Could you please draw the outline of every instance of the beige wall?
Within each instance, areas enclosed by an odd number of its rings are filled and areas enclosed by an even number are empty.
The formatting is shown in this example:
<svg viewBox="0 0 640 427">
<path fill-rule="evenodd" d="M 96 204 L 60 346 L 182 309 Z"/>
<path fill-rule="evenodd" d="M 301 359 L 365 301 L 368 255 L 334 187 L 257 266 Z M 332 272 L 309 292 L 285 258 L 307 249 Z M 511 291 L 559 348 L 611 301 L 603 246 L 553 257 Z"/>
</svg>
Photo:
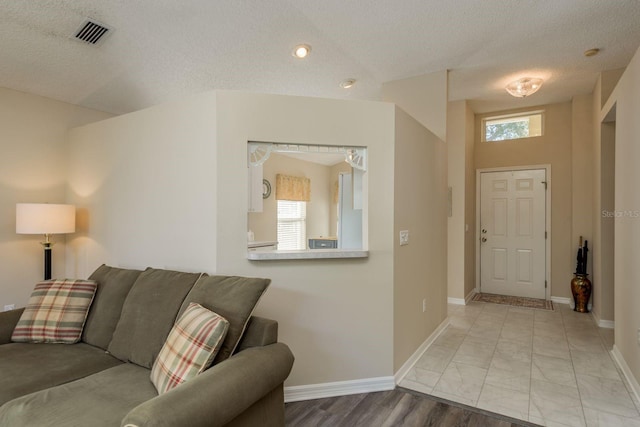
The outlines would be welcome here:
<svg viewBox="0 0 640 427">
<path fill-rule="evenodd" d="M 551 234 L 551 296 L 571 298 L 570 283 L 575 266 L 575 249 L 578 243 L 572 241 L 572 118 L 572 104 L 568 102 L 537 107 L 536 109 L 545 109 L 545 132 L 543 136 L 510 141 L 492 142 L 481 142 L 481 124 L 484 117 L 504 114 L 508 112 L 498 112 L 476 116 L 475 127 L 475 167 L 479 169 L 501 167 L 551 164 L 551 189 L 552 193 Z M 509 113 L 527 110 L 513 110 Z"/>
<path fill-rule="evenodd" d="M 640 300 L 640 262 L 640 217 L 635 216 L 640 212 L 640 193 L 637 186 L 640 181 L 640 151 L 638 147 L 638 137 L 640 133 L 640 64 L 640 50 L 638 50 L 625 71 L 599 116 L 599 120 L 603 121 L 606 114 L 610 112 L 615 102 L 615 210 L 622 212 L 627 212 L 631 214 L 615 219 L 615 258 L 614 262 L 615 290 L 615 344 L 629 367 L 637 383 L 640 379 L 640 345 L 638 341 L 638 331 L 640 327 L 640 311 L 638 307 Z"/>
<path fill-rule="evenodd" d="M 409 78 L 387 82 L 382 85 L 382 100 L 396 104 L 413 117 L 443 141 L 447 140 L 448 71 L 445 70 Z"/>
<path fill-rule="evenodd" d="M 447 249 L 448 253 L 447 262 L 448 298 L 465 299 L 465 237 L 466 205 L 466 170 L 467 156 L 465 139 L 467 131 L 466 114 L 467 105 L 466 101 L 448 102 L 447 119 L 447 142 L 448 184 L 452 192 L 452 215 L 448 218 L 447 227 L 448 244 Z M 473 122 L 469 127 L 473 128 Z"/>
<path fill-rule="evenodd" d="M 40 243 L 44 236 L 36 235 L 18 235 L 15 231 L 15 205 L 20 202 L 35 203 L 63 203 L 65 199 L 65 180 L 66 176 L 65 139 L 67 130 L 72 127 L 110 117 L 109 114 L 7 89 L 0 88 L 0 178 L 0 269 L 4 275 L 0 287 L 0 312 L 5 305 L 14 304 L 18 307 L 25 305 L 35 283 L 43 278 L 43 249 Z M 53 236 L 55 243 L 52 250 L 52 274 L 55 278 L 64 276 L 65 254 L 65 235 Z"/>
<path fill-rule="evenodd" d="M 447 314 L 447 253 L 443 250 L 447 240 L 447 183 L 446 144 L 403 111 L 396 107 L 396 131 L 394 189 L 394 264 L 393 268 L 394 286 L 393 300 L 394 320 L 394 371 L 398 370 L 415 351 L 443 321 Z M 408 230 L 410 234 L 409 245 L 399 246 L 399 234 L 400 230 Z M 426 312 L 423 312 L 423 299 L 426 300 Z"/>
<path fill-rule="evenodd" d="M 216 271 L 217 181 L 225 178 L 217 174 L 215 124 L 216 102 L 215 93 L 209 93 L 166 104 L 81 127 L 71 131 L 69 148 L 68 201 L 74 203 L 84 212 L 79 231 L 68 243 L 66 269 L 68 275 L 85 277 L 102 263 L 124 267 L 144 268 L 148 266 L 191 271 Z M 245 219 L 246 208 L 233 210 Z M 246 246 L 246 222 L 244 234 L 237 237 Z M 234 182 L 247 182 L 246 173 L 243 179 Z"/>
<path fill-rule="evenodd" d="M 600 243 L 598 249 L 601 255 L 599 268 L 600 272 L 600 281 L 594 284 L 595 295 L 594 308 L 594 314 L 597 320 L 615 320 L 614 301 L 614 287 L 615 229 L 616 219 L 602 214 L 602 211 L 615 212 L 615 175 L 616 171 L 615 160 L 615 121 L 612 122 L 601 123 L 600 130 L 600 139 L 601 143 L 600 152 L 600 184 L 601 188 L 600 208 L 597 213 L 597 221 L 601 222 L 600 235 Z"/>
<path fill-rule="evenodd" d="M 331 172 L 331 167 L 286 156 L 282 154 L 273 153 L 263 165 L 263 177 L 272 184 L 272 193 L 270 197 L 263 200 L 263 212 L 248 214 L 249 229 L 254 232 L 255 240 L 260 241 L 277 241 L 277 201 L 275 197 L 276 191 L 276 174 L 283 174 L 309 178 L 311 183 L 311 201 L 307 203 L 307 209 L 306 232 L 307 238 L 326 237 L 330 236 L 331 224 L 331 210 L 333 206 Z"/>
<path fill-rule="evenodd" d="M 475 116 L 467 101 L 449 102 L 447 116 L 447 140 L 448 184 L 452 189 L 452 215 L 448 220 L 448 297 L 460 300 L 470 295 L 476 287 L 475 264 L 475 161 L 474 153 Z"/>
<path fill-rule="evenodd" d="M 592 177 L 593 171 L 593 116 L 592 95 L 578 95 L 573 98 L 571 108 L 572 116 L 571 120 L 572 126 L 571 136 L 572 140 L 572 154 L 571 158 L 572 182 L 571 194 L 572 200 L 572 230 L 571 241 L 576 252 L 579 245 L 580 237 L 588 241 L 590 249 L 593 248 L 593 217 L 592 207 L 594 202 Z M 588 268 L 588 273 L 592 275 L 593 267 L 593 254 L 589 251 Z"/>
<path fill-rule="evenodd" d="M 476 288 L 476 219 L 476 200 L 475 191 L 476 187 L 475 145 L 475 128 L 474 123 L 475 115 L 467 103 L 465 110 L 465 213 L 465 222 L 468 226 L 465 236 L 465 267 L 464 265 L 465 276 L 464 295 L 467 296 Z"/>
<path fill-rule="evenodd" d="M 602 276 L 603 255 L 602 248 L 601 227 L 603 218 L 601 216 L 601 137 L 600 130 L 601 126 L 599 118 L 601 108 L 602 76 L 600 75 L 597 80 L 596 84 L 592 93 L 592 100 L 591 104 L 592 110 L 592 124 L 593 128 L 592 135 L 592 171 L 591 180 L 593 204 L 592 207 L 592 230 L 591 267 L 592 275 L 591 279 L 594 286 L 602 288 L 604 283 Z M 598 292 L 594 289 L 592 293 L 592 312 L 596 319 L 601 318 L 602 314 L 602 292 Z M 611 257 L 611 271 L 613 268 L 613 260 Z M 611 281 L 611 289 L 613 286 L 613 281 Z"/>
<path fill-rule="evenodd" d="M 370 257 L 362 260 L 299 260 L 272 262 L 247 261 L 243 237 L 246 230 L 246 189 L 219 184 L 217 192 L 219 204 L 227 208 L 218 210 L 217 242 L 218 246 L 218 272 L 272 278 L 272 286 L 259 305 L 257 314 L 276 319 L 280 322 L 280 339 L 289 345 L 297 359 L 286 386 L 291 386 L 388 376 L 393 375 L 393 206 L 394 108 L 392 104 L 251 94 L 235 92 L 218 92 L 217 139 L 220 143 L 217 152 L 219 174 L 232 182 L 245 180 L 246 144 L 248 140 L 318 144 L 367 146 L 369 165 L 367 175 L 369 188 L 376 190 L 369 200 L 368 228 Z"/>
<path fill-rule="evenodd" d="M 609 98 L 620 79 L 626 68 L 619 68 L 621 69 L 607 70 L 602 72 L 599 77 L 599 87 L 598 85 L 599 94 L 598 94 L 600 102 L 596 106 L 600 112 L 600 110 L 605 104 Z"/>
<path fill-rule="evenodd" d="M 580 236 L 592 241 L 592 221 L 593 188 L 592 182 L 593 164 L 593 154 L 591 148 L 593 144 L 593 111 L 591 95 L 580 95 L 574 97 L 572 101 L 572 134 L 572 240 L 577 248 Z"/>
<path fill-rule="evenodd" d="M 409 352 L 417 350 L 416 338 L 396 352 L 394 346 L 394 176 L 395 106 L 387 103 L 333 100 L 228 92 L 208 93 L 75 129 L 71 134 L 70 155 L 69 200 L 77 203 L 86 211 L 84 228 L 67 246 L 67 273 L 86 276 L 102 262 L 125 267 L 158 267 L 272 278 L 272 284 L 255 313 L 280 321 L 280 339 L 291 347 L 297 359 L 286 386 L 292 386 L 383 377 L 389 380 Z M 246 259 L 247 201 L 246 145 L 248 140 L 365 146 L 369 149 L 365 196 L 369 209 L 363 220 L 368 233 L 368 259 L 259 262 Z M 417 333 L 424 340 L 444 314 L 446 291 L 437 287 L 445 285 L 446 273 L 438 265 L 444 266 L 444 226 L 431 228 L 424 222 L 411 227 L 416 230 L 414 249 L 429 239 L 428 255 L 433 257 L 432 273 L 424 290 L 432 290 L 426 322 Z M 431 143 L 426 153 L 430 169 L 415 171 L 434 197 L 442 198 L 438 190 L 444 183 L 443 145 Z M 439 206 L 431 206 L 425 213 L 427 221 L 438 222 Z M 412 134 L 426 134 L 409 120 Z"/>
<path fill-rule="evenodd" d="M 602 99 L 610 96 L 611 92 L 621 73 L 603 73 L 599 76 L 592 95 L 592 159 L 593 164 L 591 182 L 593 205 L 592 211 L 593 231 L 591 255 L 592 255 L 592 279 L 593 287 L 592 300 L 593 304 L 592 311 L 596 320 L 615 320 L 614 301 L 614 219 L 603 216 L 602 210 L 614 212 L 615 141 L 615 122 L 609 123 L 602 123 L 600 118 Z"/>
</svg>

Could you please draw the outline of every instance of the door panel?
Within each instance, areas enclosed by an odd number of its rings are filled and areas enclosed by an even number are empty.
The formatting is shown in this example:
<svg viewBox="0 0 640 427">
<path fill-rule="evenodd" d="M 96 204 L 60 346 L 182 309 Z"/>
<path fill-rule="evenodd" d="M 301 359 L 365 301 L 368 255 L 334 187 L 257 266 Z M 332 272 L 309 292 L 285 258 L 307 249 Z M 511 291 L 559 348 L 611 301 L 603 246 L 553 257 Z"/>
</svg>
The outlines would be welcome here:
<svg viewBox="0 0 640 427">
<path fill-rule="evenodd" d="M 480 288 L 482 292 L 506 295 L 540 298 L 545 298 L 546 258 L 545 232 L 546 228 L 546 197 L 545 192 L 546 170 L 528 170 L 481 173 L 480 216 Z"/>
<path fill-rule="evenodd" d="M 491 220 L 493 227 L 492 229 L 494 236 L 501 236 L 506 237 L 507 233 L 507 218 L 508 214 L 507 210 L 508 200 L 506 199 L 492 199 L 493 206 Z"/>
<path fill-rule="evenodd" d="M 493 248 L 493 262 L 492 279 L 496 281 L 502 281 L 506 280 L 507 276 L 507 253 L 506 249 L 502 248 Z"/>
<path fill-rule="evenodd" d="M 528 250 L 520 249 L 516 251 L 516 280 L 520 283 L 525 283 L 529 284 L 533 281 L 532 274 L 532 251 Z"/>
<path fill-rule="evenodd" d="M 529 198 L 518 199 L 515 201 L 516 205 L 516 214 L 515 218 L 516 224 L 516 232 L 518 237 L 531 237 L 533 234 L 533 200 Z"/>
</svg>

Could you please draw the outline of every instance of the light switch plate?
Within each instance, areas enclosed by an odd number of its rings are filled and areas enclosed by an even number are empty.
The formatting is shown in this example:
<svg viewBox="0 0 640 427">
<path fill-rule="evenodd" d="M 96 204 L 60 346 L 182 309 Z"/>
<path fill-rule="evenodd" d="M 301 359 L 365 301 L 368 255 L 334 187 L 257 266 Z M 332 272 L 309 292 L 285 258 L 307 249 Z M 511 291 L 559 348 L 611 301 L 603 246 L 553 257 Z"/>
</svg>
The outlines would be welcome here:
<svg viewBox="0 0 640 427">
<path fill-rule="evenodd" d="M 400 244 L 401 246 L 410 244 L 409 243 L 409 231 L 407 230 L 403 230 L 399 232 Z"/>
</svg>

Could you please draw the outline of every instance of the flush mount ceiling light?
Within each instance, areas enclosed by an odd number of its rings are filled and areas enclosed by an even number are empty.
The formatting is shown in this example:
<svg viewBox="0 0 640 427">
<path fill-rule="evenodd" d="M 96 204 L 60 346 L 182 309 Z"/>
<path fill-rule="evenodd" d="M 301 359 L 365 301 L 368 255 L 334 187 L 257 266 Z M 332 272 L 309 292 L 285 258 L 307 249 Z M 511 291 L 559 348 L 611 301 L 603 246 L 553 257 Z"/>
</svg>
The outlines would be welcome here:
<svg viewBox="0 0 640 427">
<path fill-rule="evenodd" d="M 510 83 L 505 88 L 508 93 L 515 97 L 525 97 L 530 95 L 538 91 L 542 84 L 543 80 L 539 78 L 525 77 Z"/>
<path fill-rule="evenodd" d="M 311 50 L 311 46 L 310 46 L 306 44 L 302 44 L 295 46 L 292 55 L 298 59 L 302 59 L 308 56 Z"/>
<path fill-rule="evenodd" d="M 348 89 L 352 87 L 356 83 L 356 79 L 351 78 L 343 80 L 340 84 L 339 84 L 341 88 L 346 89 Z"/>
</svg>

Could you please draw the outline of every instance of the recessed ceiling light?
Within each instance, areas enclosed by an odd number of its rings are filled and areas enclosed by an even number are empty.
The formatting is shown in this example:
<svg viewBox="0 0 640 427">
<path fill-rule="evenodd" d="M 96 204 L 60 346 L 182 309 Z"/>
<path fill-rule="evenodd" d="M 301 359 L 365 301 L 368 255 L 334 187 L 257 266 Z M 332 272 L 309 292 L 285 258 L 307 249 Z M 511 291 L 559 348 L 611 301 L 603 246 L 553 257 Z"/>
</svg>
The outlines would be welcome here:
<svg viewBox="0 0 640 427">
<path fill-rule="evenodd" d="M 346 79 L 341 82 L 340 83 L 340 87 L 344 89 L 348 89 L 352 87 L 356 82 L 356 79 L 350 78 L 348 79 Z"/>
<path fill-rule="evenodd" d="M 306 57 L 307 57 L 311 50 L 311 46 L 310 46 L 306 44 L 302 44 L 295 46 L 295 47 L 292 53 L 295 58 L 302 59 Z"/>
<path fill-rule="evenodd" d="M 584 52 L 584 54 L 587 58 L 588 57 L 594 56 L 598 54 L 600 50 L 599 48 L 592 48 L 594 49 L 589 49 Z"/>
</svg>

